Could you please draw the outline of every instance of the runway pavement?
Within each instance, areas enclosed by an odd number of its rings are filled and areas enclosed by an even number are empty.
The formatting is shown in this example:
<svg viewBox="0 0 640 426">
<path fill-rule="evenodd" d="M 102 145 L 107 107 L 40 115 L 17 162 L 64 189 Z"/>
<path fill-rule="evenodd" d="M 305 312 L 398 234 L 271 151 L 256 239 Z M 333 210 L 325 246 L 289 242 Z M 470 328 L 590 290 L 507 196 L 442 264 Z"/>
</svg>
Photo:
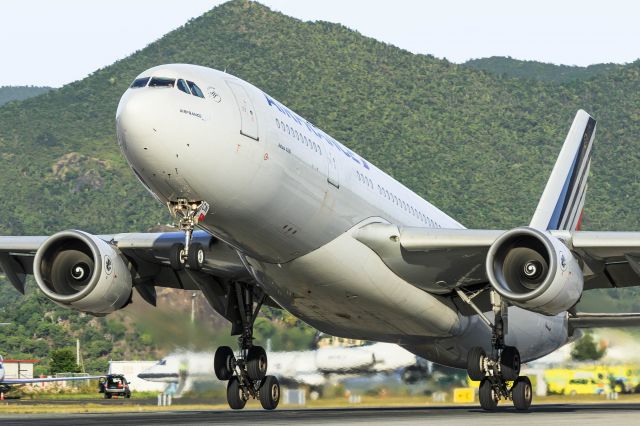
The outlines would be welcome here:
<svg viewBox="0 0 640 426">
<path fill-rule="evenodd" d="M 427 424 L 431 425 L 460 424 L 475 426 L 490 425 L 568 425 L 639 424 L 640 404 L 606 404 L 588 405 L 568 404 L 537 405 L 527 412 L 518 412 L 512 408 L 506 407 L 495 412 L 488 413 L 474 407 L 418 407 L 388 408 L 277 410 L 273 411 L 255 410 L 232 411 L 227 410 L 154 412 L 63 414 L 31 415 L 0 415 L 0 425 L 50 425 L 54 426 L 83 425 L 161 425 L 227 424 L 242 425 L 248 424 L 271 425 L 350 425 L 402 425 Z"/>
</svg>

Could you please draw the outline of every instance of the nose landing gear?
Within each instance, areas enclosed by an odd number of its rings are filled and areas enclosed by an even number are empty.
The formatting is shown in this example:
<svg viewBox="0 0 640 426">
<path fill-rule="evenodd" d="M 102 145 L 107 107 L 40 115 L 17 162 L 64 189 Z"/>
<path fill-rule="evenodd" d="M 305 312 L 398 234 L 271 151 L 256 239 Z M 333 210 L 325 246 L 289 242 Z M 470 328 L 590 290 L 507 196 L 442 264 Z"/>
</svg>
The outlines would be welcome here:
<svg viewBox="0 0 640 426">
<path fill-rule="evenodd" d="M 205 253 L 201 244 L 197 243 L 192 243 L 192 236 L 195 226 L 204 219 L 209 210 L 209 206 L 207 202 L 203 201 L 198 201 L 190 202 L 186 199 L 180 198 L 175 201 L 168 202 L 167 206 L 172 216 L 177 220 L 179 229 L 185 233 L 185 240 L 184 244 L 177 243 L 172 246 L 169 258 L 171 266 L 175 270 L 182 270 L 186 264 L 191 270 L 200 270 L 204 263 L 205 257 Z"/>
<path fill-rule="evenodd" d="M 492 331 L 492 350 L 491 355 L 487 355 L 482 347 L 475 347 L 470 350 L 467 357 L 467 372 L 472 381 L 480 381 L 479 394 L 480 405 L 485 410 L 490 411 L 495 410 L 500 399 L 511 400 L 517 410 L 528 410 L 532 401 L 532 385 L 527 376 L 520 376 L 521 361 L 519 352 L 516 347 L 505 345 L 504 339 L 507 332 L 507 306 L 497 293 L 492 291 L 491 300 L 495 319 L 492 324 L 478 309 L 473 306 Z M 467 303 L 473 305 L 470 297 L 460 297 Z"/>
<path fill-rule="evenodd" d="M 254 310 L 253 303 L 254 295 L 252 289 L 242 288 L 242 284 L 236 284 L 235 288 L 241 312 L 243 330 L 238 339 L 240 350 L 237 357 L 229 346 L 218 347 L 214 357 L 214 369 L 216 376 L 219 380 L 228 380 L 227 389 L 227 400 L 231 409 L 243 409 L 249 398 L 258 399 L 264 409 L 271 410 L 277 408 L 280 398 L 280 386 L 277 377 L 267 375 L 268 360 L 266 352 L 263 347 L 253 345 L 253 325 L 256 317 L 265 298 L 264 294 L 257 303 Z"/>
</svg>

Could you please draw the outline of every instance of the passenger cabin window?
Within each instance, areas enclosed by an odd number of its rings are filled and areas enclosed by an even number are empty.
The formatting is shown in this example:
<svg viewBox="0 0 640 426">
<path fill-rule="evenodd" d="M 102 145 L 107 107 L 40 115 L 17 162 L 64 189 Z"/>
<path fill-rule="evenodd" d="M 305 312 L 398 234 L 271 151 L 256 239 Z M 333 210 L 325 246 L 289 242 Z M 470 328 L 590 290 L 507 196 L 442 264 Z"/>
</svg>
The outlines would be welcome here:
<svg viewBox="0 0 640 426">
<path fill-rule="evenodd" d="M 174 87 L 175 81 L 175 79 L 164 78 L 158 77 L 152 77 L 149 83 L 149 87 Z"/>
<path fill-rule="evenodd" d="M 131 83 L 130 88 L 141 88 L 146 86 L 150 78 L 148 77 L 142 77 L 144 78 L 139 78 L 134 80 L 132 84 Z"/>
<path fill-rule="evenodd" d="M 200 88 L 194 83 L 190 81 L 187 81 L 187 83 L 190 89 L 191 89 L 191 93 L 195 96 L 202 98 L 204 98 L 204 95 Z"/>
<path fill-rule="evenodd" d="M 179 79 L 177 82 L 177 88 L 181 91 L 187 94 L 191 94 L 188 87 L 186 82 L 182 79 Z"/>
</svg>

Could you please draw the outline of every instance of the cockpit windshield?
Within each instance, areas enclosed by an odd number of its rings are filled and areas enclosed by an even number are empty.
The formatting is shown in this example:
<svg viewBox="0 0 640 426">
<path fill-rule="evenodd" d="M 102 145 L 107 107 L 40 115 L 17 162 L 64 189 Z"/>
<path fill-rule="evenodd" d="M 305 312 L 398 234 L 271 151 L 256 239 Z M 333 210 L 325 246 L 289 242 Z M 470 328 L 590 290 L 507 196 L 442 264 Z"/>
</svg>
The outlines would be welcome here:
<svg viewBox="0 0 640 426">
<path fill-rule="evenodd" d="M 158 77 L 153 77 L 150 81 L 149 83 L 149 87 L 174 87 L 175 83 L 175 79 L 166 78 Z"/>
<path fill-rule="evenodd" d="M 201 98 L 204 98 L 204 95 L 200 88 L 194 83 L 190 81 L 187 81 L 187 85 L 188 84 L 192 94 Z"/>
<path fill-rule="evenodd" d="M 181 79 L 177 79 L 162 77 L 142 77 L 135 80 L 130 86 L 130 88 L 159 87 L 171 88 L 175 87 L 179 90 L 188 95 L 192 95 L 201 98 L 205 98 L 204 94 L 197 84 L 191 81 Z"/>
<path fill-rule="evenodd" d="M 150 78 L 148 77 L 142 77 L 144 78 L 139 78 L 135 80 L 134 81 L 130 86 L 130 88 L 138 88 L 145 87 L 147 84 Z"/>
</svg>

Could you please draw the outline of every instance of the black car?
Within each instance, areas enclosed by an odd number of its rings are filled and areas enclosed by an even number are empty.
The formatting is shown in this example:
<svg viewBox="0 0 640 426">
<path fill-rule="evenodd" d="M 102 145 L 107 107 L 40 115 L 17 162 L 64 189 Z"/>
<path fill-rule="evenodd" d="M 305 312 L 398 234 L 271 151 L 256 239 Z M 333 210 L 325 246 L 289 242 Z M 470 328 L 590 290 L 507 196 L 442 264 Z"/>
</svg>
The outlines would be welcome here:
<svg viewBox="0 0 640 426">
<path fill-rule="evenodd" d="M 104 377 L 100 379 L 99 386 L 99 393 L 103 393 L 105 399 L 110 399 L 115 396 L 116 398 L 118 397 L 131 398 L 131 392 L 129 387 L 129 383 L 123 375 L 116 374 L 112 374 Z"/>
</svg>

